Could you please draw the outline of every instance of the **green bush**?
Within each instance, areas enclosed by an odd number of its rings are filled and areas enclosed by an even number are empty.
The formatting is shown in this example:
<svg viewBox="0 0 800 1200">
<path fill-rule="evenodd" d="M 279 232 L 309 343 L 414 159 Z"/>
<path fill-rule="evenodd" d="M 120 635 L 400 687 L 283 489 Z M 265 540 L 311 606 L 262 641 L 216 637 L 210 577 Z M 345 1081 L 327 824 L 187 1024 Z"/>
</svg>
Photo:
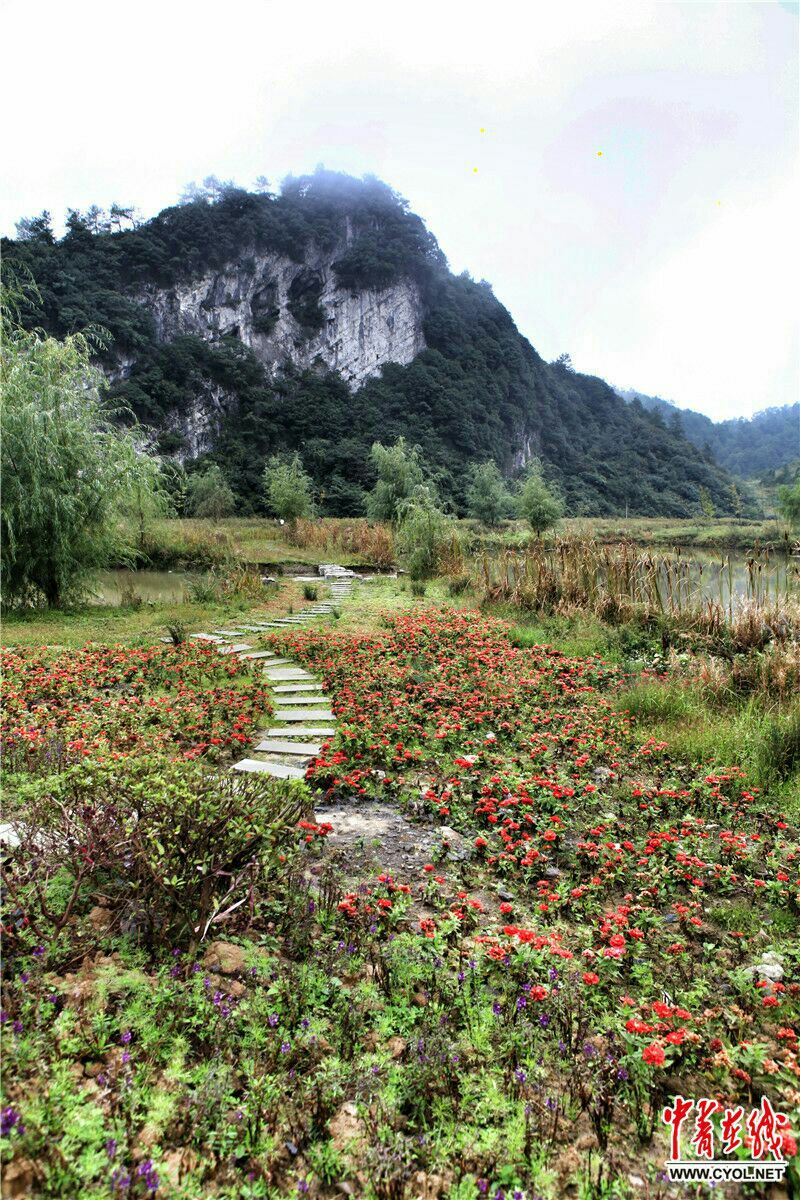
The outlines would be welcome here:
<svg viewBox="0 0 800 1200">
<path fill-rule="evenodd" d="M 80 905 L 82 897 L 101 891 L 121 928 L 149 946 L 187 939 L 194 945 L 222 923 L 232 919 L 243 904 L 266 887 L 279 862 L 297 842 L 297 822 L 311 811 L 310 797 L 303 783 L 211 770 L 195 762 L 177 762 L 155 757 L 102 764 L 85 761 L 58 774 L 22 784 L 18 793 L 21 844 L 13 851 L 6 877 L 12 900 L 30 916 L 31 927 L 40 935 L 60 932 Z M 59 872 L 65 872 L 69 884 L 61 883 L 54 903 L 51 885 Z"/>
</svg>

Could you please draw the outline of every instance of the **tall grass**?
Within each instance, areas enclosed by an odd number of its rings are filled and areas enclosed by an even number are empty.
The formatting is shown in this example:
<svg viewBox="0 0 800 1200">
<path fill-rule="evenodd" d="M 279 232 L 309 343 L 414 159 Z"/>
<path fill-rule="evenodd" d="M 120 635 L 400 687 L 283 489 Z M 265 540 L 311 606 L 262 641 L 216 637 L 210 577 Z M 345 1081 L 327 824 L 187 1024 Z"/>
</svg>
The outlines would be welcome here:
<svg viewBox="0 0 800 1200">
<path fill-rule="evenodd" d="M 290 543 L 301 548 L 357 557 L 385 570 L 397 561 L 393 533 L 389 526 L 359 518 L 318 521 L 299 519 L 293 529 L 287 530 L 285 537 Z"/>
<path fill-rule="evenodd" d="M 705 638 L 711 647 L 733 653 L 778 643 L 794 642 L 800 638 L 800 564 L 753 553 L 745 563 L 745 592 L 736 592 L 731 558 L 724 559 L 710 587 L 702 578 L 703 568 L 680 554 L 660 554 L 625 541 L 610 546 L 586 539 L 559 539 L 552 548 L 533 542 L 523 550 L 481 555 L 474 571 L 474 583 L 488 603 L 508 603 L 525 610 L 544 613 L 588 612 L 609 623 L 643 622 L 658 625 L 666 632 Z"/>
<path fill-rule="evenodd" d="M 201 570 L 219 566 L 234 561 L 236 557 L 234 545 L 227 531 L 210 523 L 194 522 L 190 525 L 186 522 L 177 520 L 164 520 L 153 524 L 139 541 L 139 555 L 141 564 L 157 568 L 185 567 Z"/>
<path fill-rule="evenodd" d="M 701 680 L 690 682 L 676 675 L 663 680 L 645 679 L 618 693 L 613 705 L 634 717 L 643 742 L 649 736 L 668 744 L 670 757 L 675 764 L 700 762 L 711 768 L 738 765 L 745 771 L 748 784 L 800 802 L 800 697 L 791 695 L 778 702 L 762 695 L 751 695 L 745 698 L 709 693 Z"/>
</svg>

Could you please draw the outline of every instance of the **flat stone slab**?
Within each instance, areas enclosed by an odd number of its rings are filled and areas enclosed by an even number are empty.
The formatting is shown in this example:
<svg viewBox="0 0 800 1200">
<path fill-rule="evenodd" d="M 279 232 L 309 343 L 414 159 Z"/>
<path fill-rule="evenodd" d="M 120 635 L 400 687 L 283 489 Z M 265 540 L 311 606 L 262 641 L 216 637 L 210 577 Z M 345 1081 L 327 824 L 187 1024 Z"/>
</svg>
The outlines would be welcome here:
<svg viewBox="0 0 800 1200">
<path fill-rule="evenodd" d="M 191 635 L 191 638 L 198 640 L 206 641 L 214 643 L 223 643 L 225 639 L 216 635 L 204 633 L 196 633 Z"/>
<path fill-rule="evenodd" d="M 243 625 L 239 627 L 239 628 L 248 632 L 259 632 L 266 627 L 264 624 L 253 624 L 249 625 Z"/>
<path fill-rule="evenodd" d="M 292 660 L 286 658 L 273 656 L 271 660 L 266 663 L 264 668 L 265 672 L 274 667 L 289 666 L 293 666 Z"/>
<path fill-rule="evenodd" d="M 273 715 L 275 720 L 282 721 L 295 722 L 312 720 L 327 721 L 335 721 L 334 714 L 328 710 L 304 709 L 278 709 Z"/>
<path fill-rule="evenodd" d="M 285 741 L 274 739 L 266 739 L 255 746 L 255 752 L 294 755 L 312 757 L 320 753 L 321 747 L 319 743 L 296 741 Z"/>
<path fill-rule="evenodd" d="M 292 694 L 299 693 L 316 692 L 321 690 L 322 685 L 317 683 L 300 683 L 296 684 L 278 685 L 272 690 L 277 694 L 288 693 Z"/>
<path fill-rule="evenodd" d="M 311 705 L 323 705 L 330 702 L 330 696 L 320 692 L 312 694 L 303 694 L 296 696 L 281 694 L 279 702 L 286 705 L 304 705 L 308 707 Z"/>
<path fill-rule="evenodd" d="M 278 778 L 294 778 L 303 779 L 306 771 L 302 768 L 290 766 L 280 763 L 275 763 L 252 759 L 244 759 L 234 765 L 232 769 L 237 771 L 268 774 Z"/>
<path fill-rule="evenodd" d="M 306 680 L 310 680 L 314 677 L 310 673 L 300 668 L 279 668 L 273 671 L 268 668 L 264 668 L 264 674 L 268 679 L 276 681 Z"/>
<path fill-rule="evenodd" d="M 274 728 L 259 732 L 270 738 L 318 737 L 329 738 L 335 736 L 336 729 L 316 726 L 296 726 L 292 728 Z"/>
<path fill-rule="evenodd" d="M 244 631 L 244 627 L 238 627 L 240 628 L 228 629 L 216 629 L 211 632 L 214 634 L 226 638 L 234 637 L 235 638 L 240 638 Z"/>
<path fill-rule="evenodd" d="M 270 651 L 255 651 L 242 654 L 242 658 L 250 660 L 271 659 L 275 660 L 275 662 L 288 660 L 279 660 L 274 652 Z"/>
<path fill-rule="evenodd" d="M 218 649 L 218 653 L 225 655 L 233 654 L 251 650 L 253 649 L 252 645 L 245 643 L 221 646 Z"/>
</svg>

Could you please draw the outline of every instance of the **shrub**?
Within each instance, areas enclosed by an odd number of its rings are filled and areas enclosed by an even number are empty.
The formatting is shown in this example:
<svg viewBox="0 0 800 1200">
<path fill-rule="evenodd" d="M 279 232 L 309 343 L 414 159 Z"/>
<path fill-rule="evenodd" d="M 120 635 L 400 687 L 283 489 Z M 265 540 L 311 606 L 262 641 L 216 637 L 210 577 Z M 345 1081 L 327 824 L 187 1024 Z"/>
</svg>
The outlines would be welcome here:
<svg viewBox="0 0 800 1200">
<path fill-rule="evenodd" d="M 21 843 L 10 855 L 4 876 L 10 898 L 28 917 L 30 928 L 39 937 L 52 936 L 64 928 L 83 897 L 101 891 L 118 925 L 150 946 L 187 939 L 194 944 L 204 939 L 212 928 L 233 920 L 266 884 L 297 837 L 297 822 L 311 811 L 306 784 L 209 770 L 202 765 L 153 757 L 124 760 L 111 764 L 81 763 L 61 773 L 22 784 L 17 795 L 22 816 L 16 827 Z M 53 890 L 52 881 L 63 871 L 68 882 Z"/>
<path fill-rule="evenodd" d="M 315 585 L 305 584 L 303 587 L 303 594 L 305 600 L 312 601 L 318 600 L 318 589 Z"/>
<path fill-rule="evenodd" d="M 397 539 L 398 549 L 412 580 L 421 580 L 436 574 L 442 565 L 444 556 L 451 547 L 453 523 L 436 505 L 435 498 L 423 485 L 415 493 L 412 499 L 402 504 Z"/>
<path fill-rule="evenodd" d="M 448 586 L 448 592 L 451 597 L 456 597 L 463 594 L 469 588 L 471 581 L 469 575 L 465 574 L 460 574 L 450 579 Z"/>
</svg>

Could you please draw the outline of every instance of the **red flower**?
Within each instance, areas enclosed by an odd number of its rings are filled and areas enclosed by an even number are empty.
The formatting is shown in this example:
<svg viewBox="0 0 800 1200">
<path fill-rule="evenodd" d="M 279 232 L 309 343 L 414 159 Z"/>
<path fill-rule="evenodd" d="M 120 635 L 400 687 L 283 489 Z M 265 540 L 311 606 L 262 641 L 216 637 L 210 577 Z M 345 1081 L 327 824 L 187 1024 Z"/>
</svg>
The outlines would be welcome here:
<svg viewBox="0 0 800 1200">
<path fill-rule="evenodd" d="M 593 972 L 584 972 L 582 976 L 584 983 L 588 985 L 593 985 L 598 983 L 600 978 L 599 975 Z"/>
<path fill-rule="evenodd" d="M 654 1042 L 644 1048 L 642 1052 L 642 1058 L 645 1063 L 655 1066 L 663 1066 L 665 1061 L 665 1052 L 658 1043 Z"/>
</svg>

